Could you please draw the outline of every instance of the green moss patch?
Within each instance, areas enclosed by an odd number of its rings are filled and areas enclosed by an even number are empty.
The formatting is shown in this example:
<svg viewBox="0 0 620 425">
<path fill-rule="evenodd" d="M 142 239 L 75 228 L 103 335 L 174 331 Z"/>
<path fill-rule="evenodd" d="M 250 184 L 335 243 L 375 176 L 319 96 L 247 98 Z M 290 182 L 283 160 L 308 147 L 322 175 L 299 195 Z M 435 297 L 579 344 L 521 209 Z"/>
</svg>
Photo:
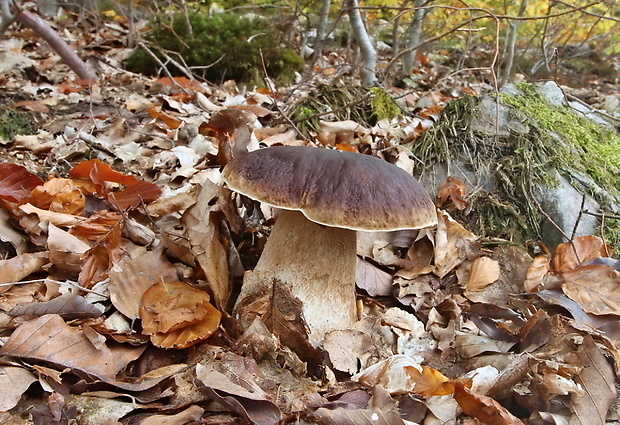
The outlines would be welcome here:
<svg viewBox="0 0 620 425">
<path fill-rule="evenodd" d="M 288 84 L 293 81 L 295 74 L 303 69 L 304 61 L 298 54 L 283 44 L 269 21 L 258 17 L 251 19 L 232 13 L 224 13 L 209 15 L 196 12 L 189 17 L 189 27 L 183 14 L 177 12 L 171 19 L 166 15 L 156 17 L 151 24 L 152 29 L 147 38 L 155 51 L 161 49 L 178 61 L 192 68 L 193 72 L 217 84 L 229 79 L 262 87 L 264 78 L 263 59 L 268 76 L 283 84 Z M 150 55 L 139 48 L 126 62 L 126 66 L 129 70 L 146 74 L 156 74 L 158 66 Z M 178 73 L 178 69 L 169 65 L 169 70 L 174 74 Z M 161 61 L 166 64 L 166 59 L 158 52 Z"/>
</svg>

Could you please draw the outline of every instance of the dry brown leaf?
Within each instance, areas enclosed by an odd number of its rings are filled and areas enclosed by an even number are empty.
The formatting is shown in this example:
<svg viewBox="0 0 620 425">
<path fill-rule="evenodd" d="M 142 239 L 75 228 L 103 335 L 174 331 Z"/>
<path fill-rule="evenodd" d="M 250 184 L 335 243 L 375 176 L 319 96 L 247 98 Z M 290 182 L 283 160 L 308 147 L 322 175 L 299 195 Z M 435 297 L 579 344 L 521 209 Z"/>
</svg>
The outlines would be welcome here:
<svg viewBox="0 0 620 425">
<path fill-rule="evenodd" d="M 60 316 L 53 314 L 48 314 L 22 324 L 15 330 L 6 343 L 0 350 L 1 354 L 17 358 L 43 361 L 66 367 L 106 380 L 114 380 L 117 374 L 144 351 L 145 347 L 115 346 L 108 347 L 104 345 L 102 350 L 96 347 L 81 329 L 67 325 Z"/>
<path fill-rule="evenodd" d="M 465 286 L 466 291 L 470 291 L 474 292 L 482 290 L 492 283 L 499 279 L 500 273 L 500 267 L 498 261 L 492 259 L 488 257 L 479 257 L 472 263 L 469 275 L 469 278 Z"/>
<path fill-rule="evenodd" d="M 33 273 L 42 271 L 43 266 L 49 262 L 49 256 L 48 252 L 40 252 L 36 253 L 28 253 L 17 255 L 17 256 L 7 260 L 0 260 L 0 283 L 3 284 L 15 282 L 18 282 Z M 9 286 L 0 286 L 0 294 L 10 288 Z"/>
<path fill-rule="evenodd" d="M 434 396 L 453 394 L 454 390 L 454 383 L 440 372 L 437 370 L 423 365 L 421 373 L 417 368 L 409 366 L 405 366 L 405 370 L 415 384 L 412 392 L 427 398 Z"/>
<path fill-rule="evenodd" d="M 63 213 L 53 212 L 35 207 L 29 203 L 20 206 L 19 209 L 27 214 L 36 214 L 41 222 L 48 222 L 60 227 L 68 227 L 76 225 L 86 220 L 84 217 Z"/>
<path fill-rule="evenodd" d="M 323 348 L 328 354 L 334 369 L 351 374 L 358 372 L 359 368 L 366 368 L 366 360 L 374 353 L 376 349 L 370 336 L 360 331 L 351 329 L 337 330 L 328 333 L 323 343 Z"/>
<path fill-rule="evenodd" d="M 365 290 L 370 296 L 387 296 L 392 295 L 393 285 L 393 279 L 392 275 L 380 269 L 367 261 L 363 260 L 358 257 L 356 260 L 356 273 L 355 282 L 358 288 Z"/>
<path fill-rule="evenodd" d="M 601 238 L 589 235 L 575 238 L 570 242 L 563 243 L 557 246 L 554 255 L 552 262 L 552 266 L 555 271 L 562 272 L 568 271 L 573 269 L 596 258 L 603 257 L 607 257 L 611 256 L 611 250 L 609 246 L 605 244 Z"/>
<path fill-rule="evenodd" d="M 85 221 L 69 229 L 71 234 L 91 243 L 91 248 L 84 255 L 84 264 L 78 278 L 80 285 L 86 288 L 91 288 L 95 283 L 107 278 L 111 267 L 121 259 L 124 255 L 122 235 L 122 216 L 118 213 L 106 211 L 100 211 L 95 213 Z"/>
<path fill-rule="evenodd" d="M 46 314 L 57 314 L 66 319 L 94 318 L 102 315 L 102 311 L 82 297 L 71 293 L 67 293 L 46 302 L 36 302 L 18 305 L 9 311 L 9 314 L 14 316 L 25 315 L 42 316 Z"/>
<path fill-rule="evenodd" d="M 37 381 L 37 377 L 31 372 L 21 367 L 5 366 L 0 366 L 0 388 L 2 388 L 2 397 L 0 397 L 0 412 L 5 412 L 16 406 L 24 392 L 27 390 L 32 383 Z M 2 423 L 1 418 L 0 423 Z"/>
<path fill-rule="evenodd" d="M 437 206 L 440 208 L 444 208 L 449 211 L 454 209 L 463 210 L 467 207 L 467 202 L 463 199 L 465 195 L 465 184 L 460 180 L 458 178 L 449 176 L 442 184 L 438 191 L 437 197 Z"/>
<path fill-rule="evenodd" d="M 25 197 L 29 195 L 34 188 L 44 183 L 42 179 L 30 172 L 23 166 L 8 162 L 0 163 L 0 199 L 12 202 L 19 202 Z"/>
<path fill-rule="evenodd" d="M 152 415 L 144 419 L 137 424 L 142 425 L 185 425 L 189 423 L 199 423 L 200 420 L 204 412 L 204 409 L 196 405 L 192 405 L 186 409 L 174 415 Z"/>
<path fill-rule="evenodd" d="M 280 411 L 276 405 L 268 399 L 266 394 L 258 389 L 256 385 L 252 387 L 253 392 L 233 382 L 225 375 L 208 366 L 199 363 L 196 367 L 196 377 L 202 385 L 199 389 L 210 398 L 217 401 L 257 425 L 276 425 L 279 421 L 281 417 Z"/>
<path fill-rule="evenodd" d="M 537 292 L 543 283 L 544 278 L 550 269 L 550 261 L 549 257 L 545 255 L 535 257 L 527 271 L 526 278 L 524 282 L 524 288 L 525 292 Z"/>
<path fill-rule="evenodd" d="M 133 320 L 138 318 L 143 295 L 155 282 L 178 280 L 178 276 L 175 268 L 166 257 L 162 248 L 140 253 L 134 252 L 118 261 L 109 272 L 110 282 L 108 287 L 112 304 L 125 316 Z"/>
<path fill-rule="evenodd" d="M 584 390 L 583 395 L 572 393 L 571 398 L 571 406 L 573 413 L 569 425 L 602 425 L 606 424 L 607 413 L 612 404 L 617 400 L 617 394 L 613 369 L 590 335 L 584 338 L 583 343 L 577 354 L 583 366 L 576 379 L 577 383 L 581 384 Z"/>
<path fill-rule="evenodd" d="M 583 266 L 573 270 L 564 272 L 563 275 L 565 281 L 562 285 L 563 292 L 571 299 L 580 305 L 584 311 L 598 315 L 609 314 L 620 315 L 620 273 L 611 267 L 604 265 L 591 265 L 589 266 Z"/>
<path fill-rule="evenodd" d="M 496 401 L 489 397 L 480 395 L 475 393 L 471 390 L 461 383 L 455 383 L 455 398 L 464 413 L 477 419 L 487 425 L 524 425 L 522 421 L 518 419 Z"/>
<path fill-rule="evenodd" d="M 30 195 L 23 201 L 30 203 L 36 207 L 54 212 L 63 213 L 74 215 L 80 215 L 84 209 L 85 203 L 85 197 L 80 188 L 70 179 L 56 178 L 46 182 L 41 186 L 34 188 Z"/>
<path fill-rule="evenodd" d="M 386 389 L 391 394 L 405 394 L 409 393 L 413 390 L 415 383 L 406 369 L 409 368 L 415 368 L 421 371 L 422 367 L 415 360 L 408 356 L 400 354 L 394 355 L 369 367 L 352 377 L 352 379 L 368 387 L 373 387 L 380 385 Z"/>
<path fill-rule="evenodd" d="M 184 282 L 157 282 L 144 293 L 140 310 L 140 317 L 142 321 L 144 333 L 151 336 L 151 340 L 154 345 L 165 348 L 186 348 L 209 337 L 217 330 L 222 314 L 209 303 L 209 296 L 206 292 L 193 288 Z"/>
<path fill-rule="evenodd" d="M 214 297 L 214 301 L 217 306 L 225 306 L 230 295 L 231 285 L 228 267 L 227 251 L 224 247 L 219 228 L 221 217 L 217 212 L 222 210 L 219 204 L 220 198 L 220 186 L 206 180 L 198 198 L 196 204 L 187 210 L 183 216 L 182 221 L 186 227 L 187 237 L 191 246 L 191 251 L 196 258 L 206 276 L 209 287 Z"/>
<path fill-rule="evenodd" d="M 476 236 L 464 228 L 458 223 L 446 212 L 442 210 L 438 210 L 438 223 L 435 238 L 435 273 L 438 277 L 442 278 L 465 260 L 471 244 L 476 240 Z"/>
<path fill-rule="evenodd" d="M 51 264 L 58 270 L 68 273 L 73 276 L 77 276 L 81 270 L 84 264 L 83 255 L 91 247 L 78 238 L 50 223 L 48 227 L 48 234 L 47 243 L 49 251 L 49 259 Z"/>
</svg>

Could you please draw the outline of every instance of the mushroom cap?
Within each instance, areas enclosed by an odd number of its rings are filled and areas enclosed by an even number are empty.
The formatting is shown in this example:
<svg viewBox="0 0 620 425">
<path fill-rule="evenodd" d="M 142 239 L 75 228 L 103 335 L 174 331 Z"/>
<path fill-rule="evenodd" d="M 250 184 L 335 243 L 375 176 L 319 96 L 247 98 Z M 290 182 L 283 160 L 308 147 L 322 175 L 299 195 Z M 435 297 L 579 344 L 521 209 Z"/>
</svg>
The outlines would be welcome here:
<svg viewBox="0 0 620 425">
<path fill-rule="evenodd" d="M 436 209 L 428 193 L 414 177 L 398 167 L 378 158 L 362 154 L 310 147 L 279 146 L 257 150 L 230 161 L 223 171 L 223 177 L 229 188 L 251 198 L 282 209 L 299 210 L 311 221 L 328 226 L 364 231 L 384 231 L 430 227 L 437 224 Z"/>
</svg>

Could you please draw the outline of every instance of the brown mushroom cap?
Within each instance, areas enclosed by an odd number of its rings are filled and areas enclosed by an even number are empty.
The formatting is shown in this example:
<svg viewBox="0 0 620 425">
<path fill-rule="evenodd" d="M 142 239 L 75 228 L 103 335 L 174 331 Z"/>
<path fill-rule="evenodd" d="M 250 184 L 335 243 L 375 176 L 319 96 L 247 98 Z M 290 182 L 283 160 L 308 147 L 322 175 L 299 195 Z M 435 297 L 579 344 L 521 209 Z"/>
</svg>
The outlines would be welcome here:
<svg viewBox="0 0 620 425">
<path fill-rule="evenodd" d="M 309 147 L 289 147 L 281 146 L 257 150 L 229 162 L 223 172 L 223 178 L 231 189 L 249 197 L 282 209 L 299 210 L 311 221 L 328 226 L 367 231 L 381 231 L 424 228 L 436 225 L 437 220 L 435 207 L 429 195 L 419 182 L 404 170 L 378 158 L 362 154 Z"/>
</svg>

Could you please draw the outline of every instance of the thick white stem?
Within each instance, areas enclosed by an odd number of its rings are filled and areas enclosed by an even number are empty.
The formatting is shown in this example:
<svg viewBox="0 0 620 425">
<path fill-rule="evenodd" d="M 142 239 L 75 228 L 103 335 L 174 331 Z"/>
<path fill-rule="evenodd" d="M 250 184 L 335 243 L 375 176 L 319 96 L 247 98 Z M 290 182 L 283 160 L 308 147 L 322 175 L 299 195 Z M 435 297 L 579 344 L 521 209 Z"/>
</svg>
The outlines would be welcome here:
<svg viewBox="0 0 620 425">
<path fill-rule="evenodd" d="M 311 222 L 301 212 L 283 210 L 280 215 L 270 235 L 254 272 L 248 272 L 237 305 L 242 306 L 258 294 L 270 293 L 268 289 L 276 279 L 287 285 L 293 295 L 303 303 L 303 315 L 310 331 L 309 342 L 316 347 L 321 345 L 327 333 L 333 330 L 351 328 L 356 319 L 355 284 L 356 234 L 352 230 L 328 227 Z M 237 311 L 238 315 L 243 315 L 243 311 Z"/>
</svg>

